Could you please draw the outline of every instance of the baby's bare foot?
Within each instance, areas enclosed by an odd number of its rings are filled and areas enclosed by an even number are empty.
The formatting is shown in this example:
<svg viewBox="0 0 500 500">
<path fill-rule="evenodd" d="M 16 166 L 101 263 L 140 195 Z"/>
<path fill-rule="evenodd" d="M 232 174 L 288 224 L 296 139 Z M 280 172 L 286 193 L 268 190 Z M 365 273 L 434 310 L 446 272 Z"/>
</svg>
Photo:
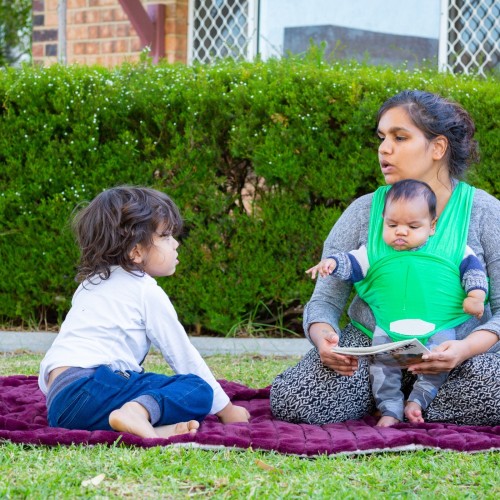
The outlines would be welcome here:
<svg viewBox="0 0 500 500">
<path fill-rule="evenodd" d="M 175 424 L 160 426 L 154 428 L 159 437 L 166 438 L 173 436 L 180 435 L 188 433 L 194 435 L 197 431 L 200 424 L 195 420 L 191 420 L 187 422 L 182 422 Z"/>
<path fill-rule="evenodd" d="M 382 416 L 378 422 L 377 422 L 376 426 L 384 427 L 388 427 L 396 424 L 400 422 L 399 420 L 393 417 L 389 416 Z"/>
<path fill-rule="evenodd" d="M 410 423 L 423 423 L 424 421 L 422 414 L 422 409 L 420 405 L 415 402 L 411 401 L 406 404 L 404 412 L 406 417 Z"/>
<path fill-rule="evenodd" d="M 158 435 L 149 421 L 149 414 L 143 406 L 135 402 L 130 402 L 125 404 L 120 408 L 112 412 L 109 416 L 109 425 L 116 431 L 125 432 L 145 438 L 157 438 Z"/>
</svg>

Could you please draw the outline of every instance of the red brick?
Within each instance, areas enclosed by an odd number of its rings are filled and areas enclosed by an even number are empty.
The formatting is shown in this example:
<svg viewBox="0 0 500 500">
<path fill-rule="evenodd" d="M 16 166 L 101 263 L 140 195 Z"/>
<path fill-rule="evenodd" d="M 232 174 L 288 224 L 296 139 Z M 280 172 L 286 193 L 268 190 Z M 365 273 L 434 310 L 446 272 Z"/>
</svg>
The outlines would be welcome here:
<svg viewBox="0 0 500 500">
<path fill-rule="evenodd" d="M 124 10 L 120 6 L 118 9 L 114 9 L 113 14 L 113 20 L 118 21 L 125 21 L 125 20 L 129 21 L 129 19 L 127 15 Z"/>
<path fill-rule="evenodd" d="M 100 44 L 96 42 L 86 42 L 86 45 L 85 54 L 92 54 L 92 55 L 101 53 L 100 52 Z"/>
<path fill-rule="evenodd" d="M 131 32 L 130 25 L 127 23 L 118 23 L 116 26 L 116 36 L 121 38 L 130 36 Z"/>
<path fill-rule="evenodd" d="M 130 40 L 130 45 L 132 53 L 133 52 L 141 52 L 143 49 L 144 48 L 139 38 L 137 37 L 135 37 Z"/>
<path fill-rule="evenodd" d="M 58 15 L 57 12 L 50 12 L 45 15 L 45 27 L 57 27 L 59 23 Z"/>
<path fill-rule="evenodd" d="M 58 6 L 59 0 L 45 0 L 45 9 L 46 13 L 48 11 L 57 10 Z"/>
<path fill-rule="evenodd" d="M 88 0 L 89 4 L 89 7 L 95 7 L 110 6 L 114 6 L 120 3 L 119 2 L 118 0 Z"/>
<path fill-rule="evenodd" d="M 84 11 L 72 11 L 74 12 L 69 12 L 68 15 L 67 24 L 70 25 L 82 24 L 86 23 L 87 13 Z"/>
<path fill-rule="evenodd" d="M 81 25 L 77 26 L 68 26 L 67 29 L 67 36 L 68 40 L 84 40 L 89 38 L 89 32 L 90 28 L 84 25 Z"/>
<path fill-rule="evenodd" d="M 101 28 L 97 25 L 93 25 L 95 26 L 89 26 L 88 29 L 88 38 L 91 39 L 95 39 L 99 38 L 99 28 Z"/>
<path fill-rule="evenodd" d="M 107 25 L 103 25 L 99 26 L 98 33 L 98 37 L 101 38 L 111 38 L 116 36 L 116 29 L 114 25 L 112 24 L 105 24 Z"/>
<path fill-rule="evenodd" d="M 86 53 L 87 42 L 79 42 L 77 43 L 72 44 L 72 49 L 73 47 L 72 53 L 76 56 L 81 55 Z"/>
<path fill-rule="evenodd" d="M 84 8 L 88 7 L 88 0 L 67 0 L 67 8 L 70 9 L 80 8 Z"/>
<path fill-rule="evenodd" d="M 130 41 L 127 39 L 119 39 L 121 40 L 116 40 L 111 43 L 115 44 L 113 46 L 113 52 L 118 53 L 125 53 L 130 51 Z"/>
<path fill-rule="evenodd" d="M 32 47 L 32 56 L 35 57 L 42 57 L 44 54 L 44 45 L 39 43 L 35 43 Z"/>
<path fill-rule="evenodd" d="M 86 23 L 91 24 L 97 24 L 101 22 L 101 16 L 99 11 L 95 9 L 90 9 L 86 11 Z"/>
<path fill-rule="evenodd" d="M 101 43 L 101 52 L 107 54 L 113 53 L 114 51 L 113 42 L 109 41 L 106 41 Z"/>
</svg>

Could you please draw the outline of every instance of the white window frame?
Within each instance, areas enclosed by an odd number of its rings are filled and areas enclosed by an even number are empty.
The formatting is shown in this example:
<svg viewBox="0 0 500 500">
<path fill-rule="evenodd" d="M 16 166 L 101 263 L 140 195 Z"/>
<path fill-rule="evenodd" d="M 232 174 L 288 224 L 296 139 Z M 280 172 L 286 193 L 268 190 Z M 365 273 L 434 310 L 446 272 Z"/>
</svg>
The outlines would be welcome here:
<svg viewBox="0 0 500 500">
<path fill-rule="evenodd" d="M 257 55 L 258 47 L 258 22 L 259 0 L 241 0 L 248 4 L 248 14 L 247 25 L 248 31 L 246 35 L 247 37 L 246 51 L 245 58 L 248 60 L 252 60 Z M 194 38 L 193 34 L 194 20 L 194 6 L 195 0 L 189 0 L 188 5 L 188 28 L 187 51 L 187 61 L 188 65 L 193 64 L 193 42 Z"/>
<path fill-rule="evenodd" d="M 440 31 L 439 38 L 438 61 L 438 66 L 440 71 L 454 71 L 458 68 L 448 62 L 450 53 L 449 44 L 451 28 L 449 15 L 450 5 L 455 4 L 455 0 L 441 0 L 440 5 Z M 482 62 L 475 57 L 475 54 L 469 53 L 469 54 L 473 62 L 465 67 L 464 68 L 462 63 L 457 63 L 457 67 L 465 73 L 469 73 L 470 70 L 475 71 L 484 76 L 484 69 L 487 63 L 491 60 L 490 53 L 486 53 L 481 51 L 480 55 L 486 57 Z M 500 50 L 500 41 L 496 40 L 498 45 L 496 55 Z M 500 23 L 499 19 L 495 19 L 497 23 Z"/>
</svg>

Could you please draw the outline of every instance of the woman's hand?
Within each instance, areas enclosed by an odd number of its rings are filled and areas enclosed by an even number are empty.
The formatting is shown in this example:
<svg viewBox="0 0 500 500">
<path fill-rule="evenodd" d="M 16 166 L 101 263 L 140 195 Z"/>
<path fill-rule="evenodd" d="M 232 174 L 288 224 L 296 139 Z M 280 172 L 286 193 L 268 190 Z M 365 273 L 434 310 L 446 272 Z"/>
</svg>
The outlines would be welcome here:
<svg viewBox="0 0 500 500">
<path fill-rule="evenodd" d="M 408 367 L 409 371 L 415 374 L 430 374 L 450 371 L 466 360 L 476 355 L 484 353 L 498 341 L 497 335 L 492 332 L 485 330 L 480 330 L 472 333 L 463 340 L 446 341 L 433 349 L 431 353 L 427 354 L 422 357 L 422 362 Z"/>
<path fill-rule="evenodd" d="M 443 372 L 448 372 L 470 357 L 468 348 L 461 340 L 453 340 L 451 341 L 446 341 L 433 349 L 429 354 L 425 354 L 422 358 L 422 362 L 408 367 L 409 371 L 417 375 L 422 374 L 433 374 Z"/>
<path fill-rule="evenodd" d="M 217 415 L 220 421 L 225 424 L 232 423 L 237 423 L 241 422 L 246 423 L 249 421 L 250 415 L 248 411 L 244 407 L 240 406 L 234 405 L 230 402 L 222 410 L 217 413 Z"/>
<path fill-rule="evenodd" d="M 309 330 L 309 336 L 319 352 L 320 358 L 323 364 L 329 368 L 344 376 L 352 376 L 358 367 L 358 360 L 355 358 L 334 353 L 330 350 L 339 344 L 339 336 L 331 326 L 325 323 L 313 323 Z"/>
</svg>

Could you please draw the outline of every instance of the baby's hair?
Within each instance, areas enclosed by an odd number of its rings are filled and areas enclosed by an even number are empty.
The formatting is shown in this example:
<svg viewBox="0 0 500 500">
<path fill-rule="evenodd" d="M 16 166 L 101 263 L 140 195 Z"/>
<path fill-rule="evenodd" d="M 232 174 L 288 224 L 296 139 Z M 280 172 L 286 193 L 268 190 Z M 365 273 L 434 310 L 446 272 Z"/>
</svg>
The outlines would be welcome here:
<svg viewBox="0 0 500 500">
<path fill-rule="evenodd" d="M 121 186 L 105 190 L 99 194 L 84 208 L 75 215 L 72 224 L 81 253 L 76 279 L 78 282 L 95 277 L 102 279 L 109 279 L 111 266 L 119 266 L 128 271 L 141 271 L 130 257 L 130 252 L 138 243 L 148 248 L 152 247 L 154 234 L 178 236 L 182 228 L 182 219 L 176 204 L 164 193 L 147 187 Z"/>
<path fill-rule="evenodd" d="M 385 215 L 386 207 L 389 203 L 400 200 L 404 200 L 407 201 L 422 198 L 427 202 L 430 216 L 433 221 L 436 217 L 436 205 L 437 203 L 435 193 L 427 183 L 421 181 L 410 179 L 404 179 L 393 184 L 391 188 L 386 195 L 384 205 L 383 213 Z"/>
</svg>

